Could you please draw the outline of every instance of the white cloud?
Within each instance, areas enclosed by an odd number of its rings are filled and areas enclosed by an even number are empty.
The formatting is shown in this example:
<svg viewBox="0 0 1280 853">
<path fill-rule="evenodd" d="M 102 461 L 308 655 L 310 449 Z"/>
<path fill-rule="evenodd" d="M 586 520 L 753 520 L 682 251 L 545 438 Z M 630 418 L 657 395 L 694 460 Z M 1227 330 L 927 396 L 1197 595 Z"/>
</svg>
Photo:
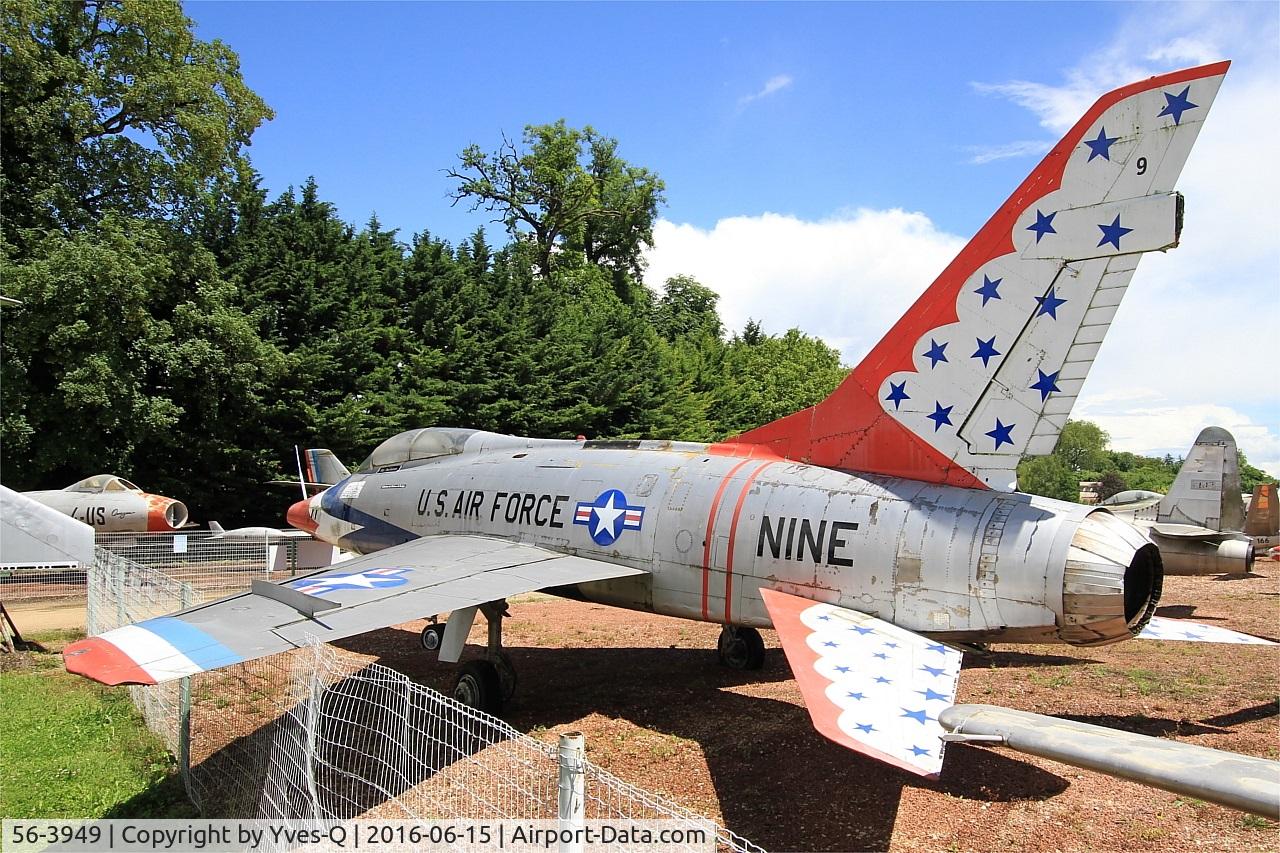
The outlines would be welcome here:
<svg viewBox="0 0 1280 853">
<path fill-rule="evenodd" d="M 875 343 L 963 245 L 963 239 L 939 231 L 925 215 L 897 210 L 881 211 L 859 210 L 817 222 L 772 213 L 723 219 L 710 230 L 660 219 L 655 229 L 655 248 L 649 252 L 645 282 L 657 290 L 669 276 L 689 274 L 721 295 L 720 313 L 729 329 L 740 330 L 749 318 L 759 320 L 766 332 L 777 334 L 795 326 L 840 348 L 846 362 L 853 364 Z"/>
<path fill-rule="evenodd" d="M 791 86 L 795 80 L 789 75 L 783 74 L 774 76 L 767 80 L 761 89 L 754 93 L 740 97 L 738 103 L 740 107 L 744 107 L 754 101 L 762 99 Z"/>
<path fill-rule="evenodd" d="M 1000 160 L 1032 155 L 1045 154 L 1050 148 L 1052 144 L 1049 140 L 1028 140 L 1012 142 L 1000 145 L 982 146 L 970 146 L 966 149 L 972 154 L 968 162 L 979 165 Z"/>
</svg>

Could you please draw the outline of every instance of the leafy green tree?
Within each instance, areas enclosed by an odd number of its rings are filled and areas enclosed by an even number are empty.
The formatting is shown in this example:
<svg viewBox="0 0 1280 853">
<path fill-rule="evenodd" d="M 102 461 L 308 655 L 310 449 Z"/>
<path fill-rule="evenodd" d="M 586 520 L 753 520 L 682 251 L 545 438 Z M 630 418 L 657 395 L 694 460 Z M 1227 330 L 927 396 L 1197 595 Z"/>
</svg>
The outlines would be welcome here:
<svg viewBox="0 0 1280 853">
<path fill-rule="evenodd" d="M 172 233 L 161 226 L 109 215 L 98 225 L 68 237 L 53 231 L 37 246 L 37 257 L 21 263 L 4 260 L 3 277 L 22 306 L 6 310 L 3 346 L 3 398 L 6 477 L 16 488 L 64 485 L 90 473 L 109 470 L 182 495 L 191 483 L 215 482 L 211 460 L 220 459 L 243 480 L 222 505 L 232 508 L 272 472 L 255 444 L 257 417 L 271 403 L 268 391 L 284 363 L 277 349 L 262 343 L 248 319 L 234 306 L 209 253 L 196 245 L 171 246 Z"/>
<path fill-rule="evenodd" d="M 1060 435 L 1054 455 L 1066 464 L 1068 468 L 1077 474 L 1089 473 L 1094 474 L 1101 472 L 1109 463 L 1106 453 L 1109 437 L 1106 432 L 1092 422 L 1068 420 Z"/>
<path fill-rule="evenodd" d="M 689 276 L 680 275 L 669 278 L 663 285 L 663 294 L 653 308 L 653 325 L 658 334 L 672 342 L 686 336 L 704 333 L 719 337 L 723 330 L 717 310 L 719 295 Z"/>
<path fill-rule="evenodd" d="M 241 152 L 255 129 L 273 113 L 244 83 L 236 54 L 220 41 L 204 42 L 194 37 L 191 23 L 175 0 L 7 0 L 0 18 L 0 53 L 5 71 L 0 80 L 0 190 L 4 195 L 3 224 L 7 240 L 18 247 L 26 243 L 25 229 L 85 227 L 107 212 L 166 219 L 183 214 L 222 177 L 246 170 Z"/>
<path fill-rule="evenodd" d="M 523 137 L 524 153 L 505 137 L 497 152 L 486 153 L 477 145 L 469 145 L 460 155 L 460 166 L 446 173 L 460 183 L 451 195 L 455 203 L 469 199 L 472 208 L 496 213 L 512 237 L 531 247 L 534 262 L 543 279 L 549 279 L 555 267 L 584 262 L 634 274 L 640 272 L 643 248 L 652 245 L 653 227 L 665 188 L 661 179 L 644 168 L 632 166 L 616 155 L 617 141 L 600 135 L 590 125 L 580 130 L 569 128 L 563 119 L 553 124 L 526 126 Z"/>
<path fill-rule="evenodd" d="M 1251 493 L 1259 484 L 1276 482 L 1276 478 L 1249 463 L 1243 451 L 1238 450 L 1238 460 L 1242 491 L 1247 494 Z"/>
<path fill-rule="evenodd" d="M 1079 476 L 1061 457 L 1055 454 L 1024 458 L 1018 466 L 1018 487 L 1020 491 L 1066 501 L 1076 502 L 1079 498 Z"/>
<path fill-rule="evenodd" d="M 723 437 L 738 434 L 819 402 L 831 393 L 849 372 L 840 363 L 838 352 L 821 341 L 793 328 L 780 337 L 764 335 L 757 324 L 748 323 L 747 335 L 733 339 L 726 349 L 722 374 L 711 408 L 711 418 Z"/>
</svg>

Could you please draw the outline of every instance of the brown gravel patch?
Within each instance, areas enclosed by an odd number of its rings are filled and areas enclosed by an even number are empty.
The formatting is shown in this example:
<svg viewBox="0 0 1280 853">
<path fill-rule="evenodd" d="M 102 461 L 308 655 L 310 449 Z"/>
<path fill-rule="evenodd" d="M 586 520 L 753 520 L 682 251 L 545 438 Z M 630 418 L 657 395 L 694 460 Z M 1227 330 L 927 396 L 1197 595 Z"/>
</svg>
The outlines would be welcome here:
<svg viewBox="0 0 1280 853">
<path fill-rule="evenodd" d="M 569 729 L 585 732 L 589 758 L 615 774 L 711 817 L 771 850 L 989 851 L 1206 850 L 1274 851 L 1280 848 L 1280 831 L 1272 823 L 1206 803 L 1016 752 L 958 745 L 951 747 L 941 781 L 924 781 L 831 744 L 814 731 L 775 634 L 765 631 L 769 651 L 762 671 L 738 674 L 719 667 L 713 652 L 719 627 L 535 595 L 514 600 L 504 639 L 521 681 L 504 717 L 518 728 L 549 740 Z M 958 701 L 998 704 L 1274 759 L 1280 758 L 1280 657 L 1277 648 L 1138 641 L 1098 649 L 999 645 L 989 657 L 968 656 Z M 1249 578 L 1167 578 L 1161 615 L 1196 620 L 1280 640 L 1280 565 L 1262 560 Z M 419 621 L 344 641 L 341 646 L 447 692 L 455 668 L 429 660 L 418 645 Z M 480 619 L 471 643 L 483 643 Z"/>
</svg>

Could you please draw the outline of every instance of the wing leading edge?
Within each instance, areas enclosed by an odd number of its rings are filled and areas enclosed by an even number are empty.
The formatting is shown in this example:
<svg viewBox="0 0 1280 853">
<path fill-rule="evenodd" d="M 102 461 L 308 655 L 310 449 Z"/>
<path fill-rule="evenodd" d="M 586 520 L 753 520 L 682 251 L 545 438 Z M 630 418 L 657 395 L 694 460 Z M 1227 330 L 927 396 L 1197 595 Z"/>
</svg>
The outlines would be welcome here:
<svg viewBox="0 0 1280 853">
<path fill-rule="evenodd" d="M 644 574 L 641 570 L 591 559 L 560 554 L 533 546 L 477 536 L 435 536 L 422 538 L 342 563 L 337 567 L 277 585 L 267 585 L 174 614 L 118 628 L 67 646 L 63 653 L 66 670 L 108 684 L 154 684 L 296 648 L 311 640 L 330 641 L 430 615 L 457 610 L 544 588 Z"/>
</svg>

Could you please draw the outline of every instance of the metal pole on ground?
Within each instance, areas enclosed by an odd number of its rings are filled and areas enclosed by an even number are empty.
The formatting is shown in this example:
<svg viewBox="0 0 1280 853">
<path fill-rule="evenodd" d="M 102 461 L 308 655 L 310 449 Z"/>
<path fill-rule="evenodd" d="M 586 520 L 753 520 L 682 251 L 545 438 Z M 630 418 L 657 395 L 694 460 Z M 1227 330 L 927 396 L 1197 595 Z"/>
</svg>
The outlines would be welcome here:
<svg viewBox="0 0 1280 853">
<path fill-rule="evenodd" d="M 562 835 L 558 849 L 560 853 L 582 853 L 584 846 L 583 833 L 585 808 L 584 797 L 585 755 L 584 736 L 579 732 L 571 732 L 560 735 L 558 753 L 559 782 L 558 789 L 558 827 Z M 569 830 L 568 839 L 563 835 Z"/>
<path fill-rule="evenodd" d="M 195 798 L 192 794 L 190 778 L 191 703 L 191 676 L 181 678 L 179 685 L 179 707 L 178 754 L 179 771 L 189 797 L 195 802 Z M 180 588 L 180 608 L 184 610 L 193 605 L 195 597 L 193 587 L 188 583 L 181 583 Z"/>
</svg>

